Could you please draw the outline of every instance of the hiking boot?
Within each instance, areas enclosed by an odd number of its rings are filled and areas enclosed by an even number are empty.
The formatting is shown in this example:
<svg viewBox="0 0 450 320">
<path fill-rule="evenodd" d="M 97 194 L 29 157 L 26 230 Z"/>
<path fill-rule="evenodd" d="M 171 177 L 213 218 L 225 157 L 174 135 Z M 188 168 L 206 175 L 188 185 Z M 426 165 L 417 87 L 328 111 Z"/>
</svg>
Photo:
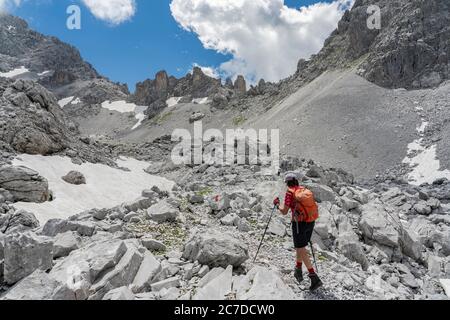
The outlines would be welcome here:
<svg viewBox="0 0 450 320">
<path fill-rule="evenodd" d="M 303 272 L 301 268 L 296 268 L 294 274 L 294 275 L 296 279 L 300 284 L 302 283 L 304 279 L 303 276 Z"/>
<path fill-rule="evenodd" d="M 310 291 L 315 291 L 324 285 L 317 274 L 310 274 L 309 277 L 311 281 L 311 284 Z"/>
</svg>

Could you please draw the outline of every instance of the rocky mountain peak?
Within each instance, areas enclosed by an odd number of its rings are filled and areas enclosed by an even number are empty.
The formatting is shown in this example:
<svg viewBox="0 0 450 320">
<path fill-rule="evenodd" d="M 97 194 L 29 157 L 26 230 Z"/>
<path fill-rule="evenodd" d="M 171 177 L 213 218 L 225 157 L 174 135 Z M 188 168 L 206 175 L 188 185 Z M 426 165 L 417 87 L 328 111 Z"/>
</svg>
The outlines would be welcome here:
<svg viewBox="0 0 450 320">
<path fill-rule="evenodd" d="M 417 1 L 403 0 L 390 1 L 386 0 L 357 0 L 351 10 L 346 12 L 339 23 L 338 27 L 325 42 L 324 47 L 317 55 L 313 55 L 309 61 L 300 60 L 298 65 L 297 78 L 304 80 L 310 80 L 320 75 L 323 71 L 338 68 L 359 66 L 358 70 L 359 74 L 378 85 L 389 88 L 401 88 L 414 89 L 434 87 L 438 85 L 449 78 L 450 48 L 450 3 L 446 0 Z M 369 17 L 367 8 L 374 5 L 378 6 L 381 11 L 381 29 L 369 29 L 367 23 Z"/>
</svg>

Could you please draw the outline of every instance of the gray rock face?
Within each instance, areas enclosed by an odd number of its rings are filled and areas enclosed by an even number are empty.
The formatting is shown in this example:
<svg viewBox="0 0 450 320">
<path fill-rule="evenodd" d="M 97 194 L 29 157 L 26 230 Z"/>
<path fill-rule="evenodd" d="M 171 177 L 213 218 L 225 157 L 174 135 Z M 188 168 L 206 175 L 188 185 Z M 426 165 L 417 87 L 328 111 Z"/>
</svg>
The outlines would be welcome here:
<svg viewBox="0 0 450 320">
<path fill-rule="evenodd" d="M 70 221 L 59 219 L 51 219 L 45 224 L 41 233 L 47 236 L 53 237 L 61 233 L 64 233 L 70 231 L 76 231 L 79 235 L 84 236 L 91 236 L 94 234 L 96 226 L 93 222 L 85 221 Z"/>
<path fill-rule="evenodd" d="M 1 103 L 0 111 L 3 111 L 2 119 L 4 121 L 0 127 L 0 139 L 8 143 L 15 150 L 20 153 L 48 155 L 64 150 L 69 144 L 69 123 L 65 118 L 54 96 L 44 88 L 38 84 L 31 81 L 18 80 L 14 82 L 7 81 L 5 87 L 0 86 L 0 99 Z"/>
<path fill-rule="evenodd" d="M 237 299 L 242 300 L 291 300 L 295 299 L 295 295 L 291 288 L 285 284 L 279 275 L 275 271 L 260 267 L 255 267 L 247 273 L 247 275 L 240 281 L 236 284 L 234 284 L 234 287 L 237 292 Z"/>
<path fill-rule="evenodd" d="M 245 79 L 242 75 L 239 75 L 236 80 L 234 84 L 234 89 L 238 95 L 244 95 L 247 91 L 247 87 Z"/>
<path fill-rule="evenodd" d="M 110 291 L 104 296 L 102 300 L 109 301 L 128 301 L 135 300 L 135 297 L 133 293 L 128 287 L 124 286 Z"/>
<path fill-rule="evenodd" d="M 397 221 L 393 221 L 382 206 L 375 204 L 368 204 L 363 206 L 363 210 L 362 217 L 360 222 L 360 226 L 361 230 L 366 238 L 372 240 L 381 245 L 394 248 L 399 246 L 399 234 L 395 228 L 395 223 L 400 223 Z"/>
<path fill-rule="evenodd" d="M 63 177 L 61 178 L 66 182 L 70 184 L 77 185 L 79 185 L 86 184 L 86 180 L 83 174 L 79 172 L 75 171 L 72 171 Z"/>
<path fill-rule="evenodd" d="M 225 300 L 226 296 L 230 294 L 232 290 L 233 272 L 233 267 L 229 266 L 228 268 L 212 279 L 206 284 L 199 289 L 197 293 L 193 298 L 193 300 Z"/>
<path fill-rule="evenodd" d="M 158 292 L 164 289 L 166 289 L 175 288 L 180 286 L 180 281 L 179 277 L 173 277 L 168 279 L 160 281 L 161 282 L 153 283 L 151 286 L 151 290 L 155 292 Z"/>
<path fill-rule="evenodd" d="M 53 242 L 46 237 L 41 237 L 29 232 L 30 233 L 8 235 L 5 240 L 4 259 L 5 259 L 4 274 L 5 283 L 14 284 L 25 277 L 29 275 L 38 269 L 46 271 L 52 268 L 53 256 Z"/>
<path fill-rule="evenodd" d="M 144 257 L 139 269 L 132 283 L 131 288 L 134 293 L 141 293 L 150 290 L 152 281 L 155 277 L 161 270 L 161 265 L 159 261 L 158 262 L 151 252 L 145 252 Z"/>
<path fill-rule="evenodd" d="M 449 3 L 445 0 L 437 0 L 422 6 L 419 2 L 404 0 L 398 1 L 380 0 L 375 2 L 368 0 L 357 0 L 351 10 L 345 14 L 339 23 L 337 28 L 325 42 L 324 48 L 308 62 L 299 63 L 298 78 L 311 80 L 324 71 L 329 68 L 349 66 L 358 59 L 363 58 L 359 73 L 367 79 L 383 87 L 396 88 L 422 88 L 435 87 L 449 78 L 448 64 L 450 59 L 448 38 L 450 34 L 449 19 Z M 367 10 L 369 6 L 375 4 L 381 8 L 382 26 L 380 30 L 367 28 Z"/>
<path fill-rule="evenodd" d="M 124 256 L 128 249 L 124 241 L 117 239 L 115 240 L 107 240 L 92 244 L 72 252 L 67 258 L 56 264 L 50 272 L 50 276 L 64 286 L 72 294 L 72 299 L 81 300 L 86 300 L 90 295 L 90 289 L 93 283 L 98 283 L 105 276 L 116 270 L 115 268 Z M 99 290 L 105 286 L 96 286 Z"/>
<path fill-rule="evenodd" d="M 137 243 L 132 241 L 125 241 L 127 250 L 115 267 L 110 271 L 104 275 L 103 275 L 101 279 L 93 284 L 89 291 L 90 295 L 89 300 L 101 300 L 107 292 L 120 287 L 130 285 L 133 281 L 140 267 L 144 257 L 138 249 Z"/>
<path fill-rule="evenodd" d="M 68 232 L 59 234 L 55 237 L 54 242 L 54 247 L 53 251 L 54 253 L 53 255 L 55 259 L 68 256 L 72 251 L 76 250 L 80 247 L 81 243 L 81 238 L 73 232 L 69 231 Z"/>
<path fill-rule="evenodd" d="M 51 197 L 51 194 L 48 188 L 48 181 L 42 177 L 35 171 L 25 167 L 5 166 L 0 167 L 0 187 L 9 191 L 13 197 L 14 202 L 24 201 L 22 202 L 35 202 L 39 203 L 48 201 Z"/>
<path fill-rule="evenodd" d="M 164 251 L 166 250 L 166 246 L 161 242 L 151 238 L 145 238 L 145 237 L 141 239 L 142 245 L 146 248 L 151 251 Z"/>
<path fill-rule="evenodd" d="M 31 230 L 39 227 L 39 222 L 36 218 L 33 213 L 27 212 L 23 210 L 20 210 L 13 213 L 9 213 L 3 216 L 0 220 L 0 232 L 4 232 L 4 233 L 8 234 L 16 232 L 22 232 L 27 230 Z"/>
<path fill-rule="evenodd" d="M 150 116 L 154 116 L 162 110 L 167 107 L 166 100 L 170 97 L 180 97 L 189 96 L 192 98 L 199 98 L 208 97 L 216 93 L 221 86 L 220 80 L 206 76 L 200 68 L 194 67 L 192 74 L 188 74 L 179 80 L 174 77 L 169 77 L 165 71 L 158 72 L 154 80 L 147 80 L 137 84 L 135 92 L 131 99 L 135 103 L 139 105 L 145 105 L 150 106 L 149 108 Z"/>
<path fill-rule="evenodd" d="M 248 249 L 242 242 L 225 233 L 212 232 L 205 234 L 197 234 L 186 243 L 184 250 L 183 257 L 191 261 L 199 261 L 199 263 L 213 267 L 223 267 L 225 268 L 231 265 L 235 267 L 239 267 L 243 263 L 249 258 Z"/>
<path fill-rule="evenodd" d="M 175 220 L 179 214 L 179 211 L 167 201 L 163 200 L 158 203 L 158 204 L 154 205 L 148 209 L 147 213 L 149 218 L 150 219 L 159 223 L 161 223 L 169 221 L 175 221 Z"/>
<path fill-rule="evenodd" d="M 18 283 L 7 292 L 0 300 L 13 301 L 25 301 L 29 300 L 33 301 L 52 300 L 71 300 L 74 298 L 60 286 L 61 284 L 48 275 L 46 272 L 38 269 L 30 275 Z"/>
<path fill-rule="evenodd" d="M 336 201 L 336 196 L 333 190 L 327 186 L 314 183 L 309 183 L 305 184 L 305 187 L 314 193 L 314 197 L 316 201 L 321 202 L 325 201 L 333 203 Z"/>
<path fill-rule="evenodd" d="M 367 270 L 369 266 L 369 262 L 365 254 L 361 244 L 357 235 L 349 222 L 347 218 L 343 218 L 339 223 L 339 227 L 338 228 L 339 232 L 337 240 L 337 244 L 339 249 L 345 257 L 360 264 L 363 270 Z"/>
</svg>

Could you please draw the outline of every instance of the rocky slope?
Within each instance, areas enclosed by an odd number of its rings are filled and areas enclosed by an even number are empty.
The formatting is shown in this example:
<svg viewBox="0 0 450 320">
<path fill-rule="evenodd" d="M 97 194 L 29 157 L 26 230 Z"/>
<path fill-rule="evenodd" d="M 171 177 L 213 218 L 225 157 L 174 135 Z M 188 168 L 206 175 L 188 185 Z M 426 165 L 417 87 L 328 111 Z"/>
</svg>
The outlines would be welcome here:
<svg viewBox="0 0 450 320">
<path fill-rule="evenodd" d="M 4 203 L 0 220 L 0 257 L 4 292 L 0 299 L 140 300 L 191 299 L 247 300 L 264 299 L 447 299 L 444 292 L 448 287 L 444 279 L 449 276 L 449 215 L 450 185 L 448 181 L 436 181 L 435 185 L 418 188 L 405 185 L 378 185 L 376 189 L 369 190 L 353 185 L 351 176 L 341 170 L 326 170 L 310 162 L 290 158 L 283 161 L 283 170 L 295 170 L 305 185 L 314 190 L 320 203 L 321 217 L 314 236 L 320 274 L 326 286 L 314 294 L 304 290 L 307 284 L 298 285 L 294 280 L 291 267 L 294 260 L 288 219 L 277 216 L 271 222 L 268 236 L 256 265 L 251 262 L 270 214 L 270 199 L 281 191 L 279 177 L 262 174 L 264 167 L 237 166 L 226 169 L 206 166 L 157 169 L 154 165 L 148 170 L 177 179 L 178 183 L 171 192 L 163 192 L 156 188 L 143 191 L 141 199 L 113 208 L 87 211 L 66 220 L 54 219 L 40 227 L 33 214 L 16 210 Z"/>
</svg>

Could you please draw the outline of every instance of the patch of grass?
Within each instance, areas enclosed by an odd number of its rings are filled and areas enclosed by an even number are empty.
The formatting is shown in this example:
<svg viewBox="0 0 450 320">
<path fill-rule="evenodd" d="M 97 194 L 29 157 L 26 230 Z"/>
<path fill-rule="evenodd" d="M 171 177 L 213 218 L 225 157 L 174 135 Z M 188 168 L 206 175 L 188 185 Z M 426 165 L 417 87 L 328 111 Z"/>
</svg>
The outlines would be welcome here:
<svg viewBox="0 0 450 320">
<path fill-rule="evenodd" d="M 328 260 L 326 257 L 320 254 L 318 256 L 318 260 L 322 262 L 324 262 Z"/>
<path fill-rule="evenodd" d="M 182 227 L 180 223 L 171 223 L 155 224 L 145 221 L 137 223 L 131 223 L 127 225 L 127 229 L 131 232 L 137 234 L 150 234 L 156 240 L 160 241 L 165 244 L 168 249 L 175 248 L 183 246 L 187 238 L 187 233 Z"/>
<path fill-rule="evenodd" d="M 158 115 L 155 120 L 156 123 L 160 125 L 164 123 L 166 121 L 172 116 L 173 112 L 171 111 L 168 112 L 163 114 Z"/>
<path fill-rule="evenodd" d="M 208 187 L 205 188 L 196 192 L 196 195 L 205 197 L 206 196 L 211 195 L 213 192 L 212 188 Z"/>
<path fill-rule="evenodd" d="M 244 116 L 240 115 L 236 117 L 235 117 L 232 122 L 234 126 L 239 126 L 246 122 L 247 120 Z"/>
</svg>

